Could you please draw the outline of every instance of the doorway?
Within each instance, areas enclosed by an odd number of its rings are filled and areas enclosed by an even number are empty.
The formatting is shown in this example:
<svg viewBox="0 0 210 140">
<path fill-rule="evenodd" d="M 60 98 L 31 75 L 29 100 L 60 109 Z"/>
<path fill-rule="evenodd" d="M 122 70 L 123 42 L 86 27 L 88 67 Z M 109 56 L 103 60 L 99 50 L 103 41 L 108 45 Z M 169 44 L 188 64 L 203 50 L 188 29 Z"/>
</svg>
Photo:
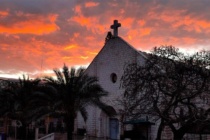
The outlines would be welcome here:
<svg viewBox="0 0 210 140">
<path fill-rule="evenodd" d="M 118 139 L 119 129 L 119 120 L 115 118 L 110 118 L 110 123 L 109 121 L 110 126 L 109 124 L 110 130 L 110 139 L 114 139 L 112 140 Z"/>
</svg>

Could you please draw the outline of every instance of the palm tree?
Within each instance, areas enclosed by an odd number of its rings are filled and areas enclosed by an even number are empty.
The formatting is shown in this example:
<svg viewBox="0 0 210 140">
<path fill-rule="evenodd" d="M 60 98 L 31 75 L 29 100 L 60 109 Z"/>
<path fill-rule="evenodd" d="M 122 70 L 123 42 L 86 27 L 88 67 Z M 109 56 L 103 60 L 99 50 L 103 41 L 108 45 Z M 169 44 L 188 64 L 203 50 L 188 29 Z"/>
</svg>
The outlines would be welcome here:
<svg viewBox="0 0 210 140">
<path fill-rule="evenodd" d="M 102 97 L 107 96 L 107 94 L 97 82 L 98 81 L 96 77 L 91 77 L 87 75 L 84 73 L 84 69 L 80 68 L 81 69 L 76 70 L 73 68 L 69 69 L 68 67 L 64 65 L 62 71 L 55 69 L 54 72 L 56 76 L 56 80 L 52 77 L 45 77 L 46 84 L 49 86 L 52 86 L 57 89 L 57 93 L 45 98 L 51 100 L 48 100 L 48 105 L 50 104 L 51 109 L 55 111 L 54 112 L 58 113 L 64 117 L 64 121 L 66 125 L 67 133 L 67 139 L 70 140 L 72 139 L 72 133 L 74 130 L 74 120 L 78 111 L 81 113 L 85 121 L 87 120 L 87 112 L 85 108 L 86 106 L 90 105 L 94 105 L 104 109 L 106 106 L 101 100 Z"/>
<path fill-rule="evenodd" d="M 0 96 L 0 117 L 7 118 L 7 119 L 16 120 L 21 123 L 20 131 L 19 132 L 21 139 L 27 139 L 26 133 L 28 124 L 32 122 L 32 119 L 28 117 L 30 116 L 34 116 L 30 114 L 34 113 L 32 111 L 27 108 L 30 107 L 30 103 L 33 95 L 35 92 L 38 92 L 38 88 L 40 81 L 40 79 L 30 80 L 29 77 L 27 79 L 23 74 L 23 79 L 19 79 L 19 81 L 13 82 L 12 82 L 8 80 L 6 85 L 5 87 L 1 89 Z"/>
</svg>

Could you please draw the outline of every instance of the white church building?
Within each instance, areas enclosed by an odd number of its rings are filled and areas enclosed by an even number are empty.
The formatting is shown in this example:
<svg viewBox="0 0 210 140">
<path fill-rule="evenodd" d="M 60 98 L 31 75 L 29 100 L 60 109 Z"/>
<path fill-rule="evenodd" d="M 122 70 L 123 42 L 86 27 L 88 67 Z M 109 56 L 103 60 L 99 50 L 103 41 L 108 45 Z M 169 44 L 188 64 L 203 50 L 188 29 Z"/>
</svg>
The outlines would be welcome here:
<svg viewBox="0 0 210 140">
<path fill-rule="evenodd" d="M 93 60 L 88 67 L 86 71 L 88 75 L 97 77 L 101 86 L 108 92 L 108 96 L 103 99 L 104 102 L 112 107 L 116 111 L 116 115 L 111 117 L 107 116 L 103 111 L 96 107 L 88 107 L 88 119 L 86 124 L 79 113 L 75 123 L 75 131 L 86 128 L 88 136 L 93 136 L 114 139 L 120 139 L 120 137 L 124 132 L 122 118 L 120 114 L 121 105 L 120 107 L 118 99 L 119 101 L 123 95 L 124 90 L 120 86 L 120 80 L 123 74 L 124 70 L 125 64 L 132 63 L 136 63 L 143 64 L 146 58 L 146 54 L 137 50 L 120 37 L 118 35 L 118 29 L 121 25 L 116 19 L 111 27 L 114 31 L 113 37 L 108 40 L 98 54 Z M 150 123 L 146 118 L 145 121 L 139 122 L 140 127 L 142 123 L 142 136 L 146 139 L 155 139 L 156 137 L 158 125 L 154 125 L 154 123 Z M 128 124 L 126 126 L 129 131 L 129 124 Z"/>
<path fill-rule="evenodd" d="M 128 136 L 137 134 L 139 140 L 156 140 L 158 128 L 160 123 L 160 119 L 155 122 L 149 120 L 146 116 L 143 118 L 139 118 L 139 120 L 127 120 L 127 118 L 123 117 L 121 113 L 122 107 L 119 102 L 120 99 L 122 99 L 124 91 L 121 87 L 121 78 L 123 75 L 126 64 L 133 63 L 144 65 L 146 60 L 148 59 L 148 55 L 144 52 L 137 50 L 132 46 L 120 37 L 118 35 L 118 27 L 121 27 L 121 24 L 116 20 L 114 20 L 114 24 L 110 26 L 113 31 L 113 36 L 109 36 L 104 46 L 90 64 L 86 70 L 86 74 L 97 77 L 99 81 L 98 81 L 104 90 L 108 92 L 108 96 L 103 98 L 103 101 L 110 106 L 109 110 L 113 111 L 117 114 L 113 116 L 108 116 L 104 111 L 96 107 L 89 106 L 87 110 L 88 110 L 88 118 L 85 123 L 80 113 L 79 112 L 75 121 L 75 133 L 79 133 L 77 131 L 86 129 L 86 135 L 91 136 L 112 139 L 119 140 L 123 134 L 125 139 L 130 137 Z M 205 134 L 201 135 L 188 133 L 184 135 L 184 138 L 193 140 L 202 139 L 210 140 L 210 134 Z M 173 134 L 171 130 L 168 126 L 165 126 L 163 132 L 162 130 L 161 139 L 166 140 L 173 140 Z M 130 133 L 134 128 L 138 130 L 134 133 Z"/>
</svg>

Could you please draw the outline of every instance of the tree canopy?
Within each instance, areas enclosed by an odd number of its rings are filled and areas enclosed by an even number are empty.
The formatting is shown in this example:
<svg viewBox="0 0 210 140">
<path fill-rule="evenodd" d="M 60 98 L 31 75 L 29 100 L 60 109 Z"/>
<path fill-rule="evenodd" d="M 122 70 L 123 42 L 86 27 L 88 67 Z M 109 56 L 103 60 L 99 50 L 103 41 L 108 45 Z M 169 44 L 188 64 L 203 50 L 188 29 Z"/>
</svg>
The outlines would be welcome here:
<svg viewBox="0 0 210 140">
<path fill-rule="evenodd" d="M 44 78 L 45 84 L 46 86 L 50 86 L 56 89 L 56 92 L 43 95 L 46 97 L 42 97 L 43 101 L 42 107 L 45 103 L 46 105 L 51 107 L 52 111 L 57 114 L 64 117 L 64 121 L 66 125 L 67 129 L 68 136 L 68 140 L 72 139 L 72 133 L 74 129 L 74 119 L 76 118 L 77 112 L 80 112 L 84 119 L 86 121 L 88 117 L 88 112 L 87 114 L 86 108 L 89 104 L 90 105 L 96 106 L 102 109 L 106 108 L 107 105 L 101 101 L 101 97 L 107 96 L 107 92 L 103 90 L 103 89 L 98 83 L 98 78 L 89 76 L 83 72 L 86 70 L 81 68 L 77 70 L 73 68 L 69 69 L 66 65 L 64 65 L 62 71 L 58 70 L 59 69 L 54 69 L 54 72 L 56 76 L 56 78 L 50 77 L 46 77 Z"/>
<path fill-rule="evenodd" d="M 31 80 L 23 75 L 23 79 L 15 82 L 5 81 L 1 82 L 2 88 L 0 88 L 0 116 L 4 118 L 8 118 L 12 120 L 16 120 L 20 121 L 25 129 L 30 122 L 35 121 L 45 116 L 58 116 L 63 119 L 66 127 L 68 140 L 72 140 L 72 133 L 74 129 L 74 121 L 77 115 L 77 112 L 80 112 L 86 122 L 88 117 L 88 113 L 86 107 L 90 105 L 96 106 L 100 108 L 109 115 L 113 115 L 107 110 L 107 105 L 101 101 L 101 98 L 109 94 L 98 84 L 98 80 L 96 77 L 92 77 L 85 74 L 85 69 L 81 68 L 77 70 L 73 68 L 69 69 L 65 64 L 62 70 L 54 69 L 55 77 L 45 77 L 41 80 L 42 79 L 37 79 Z M 22 139 L 26 138 L 26 130 L 24 132 Z"/>
<path fill-rule="evenodd" d="M 39 87 L 40 79 L 36 79 L 32 80 L 27 77 L 24 74 L 23 77 L 18 80 L 10 81 L 11 80 L 6 80 L 0 81 L 3 83 L 0 92 L 0 117 L 7 119 L 15 120 L 20 123 L 20 129 L 18 137 L 22 139 L 27 139 L 27 132 L 26 128 L 33 120 L 34 122 L 33 116 L 37 113 L 32 110 L 28 109 L 31 107 L 31 102 L 33 98 L 33 95 L 37 92 L 41 92 L 40 88 Z"/>
<path fill-rule="evenodd" d="M 158 138 L 160 139 L 162 130 L 166 125 L 170 127 L 174 135 L 174 139 L 181 139 L 184 135 L 186 133 L 191 131 L 196 133 L 200 132 L 204 132 L 207 124 L 209 125 L 210 119 L 210 108 L 209 104 L 210 96 L 210 66 L 210 52 L 206 51 L 202 51 L 191 55 L 182 53 L 176 48 L 172 46 L 162 46 L 154 49 L 151 54 L 146 54 L 147 58 L 144 64 L 129 64 L 125 67 L 124 74 L 121 81 L 122 83 L 122 87 L 125 88 L 124 97 L 124 106 L 126 109 L 126 115 L 130 118 L 135 119 L 146 115 L 150 117 L 150 119 L 156 120 L 160 119 L 161 122 L 158 133 Z"/>
</svg>

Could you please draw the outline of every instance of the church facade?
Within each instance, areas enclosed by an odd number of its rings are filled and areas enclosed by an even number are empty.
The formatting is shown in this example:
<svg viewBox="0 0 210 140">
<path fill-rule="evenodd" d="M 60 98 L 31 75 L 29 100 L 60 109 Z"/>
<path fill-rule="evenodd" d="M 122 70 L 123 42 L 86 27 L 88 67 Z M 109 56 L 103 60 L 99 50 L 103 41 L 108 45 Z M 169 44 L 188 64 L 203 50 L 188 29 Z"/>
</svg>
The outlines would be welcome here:
<svg viewBox="0 0 210 140">
<path fill-rule="evenodd" d="M 88 107 L 88 119 L 86 124 L 79 113 L 75 123 L 75 128 L 80 129 L 85 128 L 87 131 L 87 135 L 92 136 L 108 138 L 115 139 L 120 139 L 120 136 L 123 135 L 126 129 L 129 130 L 129 124 L 125 125 L 121 115 L 120 116 L 120 111 L 122 108 L 119 101 L 123 95 L 124 90 L 120 86 L 120 81 L 123 74 L 125 65 L 131 63 L 144 64 L 146 57 L 145 53 L 141 52 L 137 50 L 125 41 L 120 37 L 118 36 L 118 32 L 117 28 L 121 26 L 115 19 L 113 26 L 112 24 L 111 28 L 114 29 L 114 36 L 109 39 L 101 50 L 98 54 L 93 60 L 88 67 L 86 71 L 88 75 L 97 77 L 101 86 L 108 92 L 108 96 L 102 99 L 104 102 L 109 105 L 115 110 L 117 114 L 111 117 L 107 116 L 103 111 L 96 107 Z M 142 132 L 143 137 L 147 139 L 155 139 L 156 137 L 157 125 L 151 125 L 150 123 L 144 128 L 144 132 Z"/>
</svg>

